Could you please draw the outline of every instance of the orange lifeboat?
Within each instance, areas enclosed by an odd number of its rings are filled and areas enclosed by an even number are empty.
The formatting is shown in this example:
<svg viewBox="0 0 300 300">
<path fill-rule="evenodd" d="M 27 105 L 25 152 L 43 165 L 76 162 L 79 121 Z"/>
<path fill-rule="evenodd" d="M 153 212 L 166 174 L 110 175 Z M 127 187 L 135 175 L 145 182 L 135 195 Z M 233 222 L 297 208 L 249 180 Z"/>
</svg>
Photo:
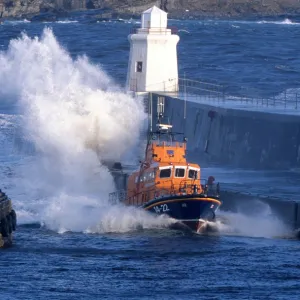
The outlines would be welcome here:
<svg viewBox="0 0 300 300">
<path fill-rule="evenodd" d="M 116 201 L 116 196 L 126 205 L 131 205 L 143 208 L 145 210 L 159 215 L 165 214 L 173 218 L 186 225 L 194 231 L 201 231 L 201 226 L 206 221 L 213 221 L 215 218 L 215 213 L 221 204 L 219 197 L 219 185 L 214 183 L 214 178 L 210 175 L 209 180 L 201 184 L 201 170 L 198 164 L 188 162 L 186 159 L 186 138 L 181 142 L 175 141 L 175 137 L 180 134 L 172 132 L 172 125 L 158 123 L 156 131 L 149 133 L 144 160 L 141 163 L 139 169 L 128 176 L 126 188 L 124 192 L 112 193 L 110 196 L 111 201 Z"/>
</svg>

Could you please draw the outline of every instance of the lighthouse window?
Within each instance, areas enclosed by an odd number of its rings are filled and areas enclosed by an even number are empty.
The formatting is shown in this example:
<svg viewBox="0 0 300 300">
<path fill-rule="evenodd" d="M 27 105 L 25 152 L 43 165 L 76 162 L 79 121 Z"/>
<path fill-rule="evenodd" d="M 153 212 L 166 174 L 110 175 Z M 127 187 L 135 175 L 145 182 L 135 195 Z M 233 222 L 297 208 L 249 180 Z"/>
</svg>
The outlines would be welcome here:
<svg viewBox="0 0 300 300">
<path fill-rule="evenodd" d="M 160 170 L 160 178 L 167 178 L 171 177 L 171 168 L 167 168 L 169 169 L 164 169 Z"/>
<path fill-rule="evenodd" d="M 181 178 L 185 177 L 185 169 L 183 168 L 176 168 L 175 171 L 175 177 L 181 177 Z"/>
<path fill-rule="evenodd" d="M 143 63 L 139 61 L 136 63 L 136 72 L 142 72 L 143 67 Z"/>
</svg>

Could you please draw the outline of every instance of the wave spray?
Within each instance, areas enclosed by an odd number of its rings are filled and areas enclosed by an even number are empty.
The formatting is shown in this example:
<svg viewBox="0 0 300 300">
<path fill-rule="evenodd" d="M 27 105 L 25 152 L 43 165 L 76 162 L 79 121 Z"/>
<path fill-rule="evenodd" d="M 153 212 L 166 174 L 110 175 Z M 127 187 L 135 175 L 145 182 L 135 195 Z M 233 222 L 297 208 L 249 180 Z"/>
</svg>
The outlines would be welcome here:
<svg viewBox="0 0 300 300">
<path fill-rule="evenodd" d="M 23 137 L 35 146 L 35 156 L 23 158 L 19 166 L 16 187 L 19 192 L 15 202 L 22 222 L 39 222 L 45 224 L 48 228 L 59 231 L 84 231 L 91 227 L 96 228 L 101 223 L 101 231 L 130 230 L 134 227 L 134 222 L 149 222 L 154 225 L 154 217 L 144 214 L 143 218 L 132 210 L 124 207 L 113 207 L 108 204 L 108 193 L 114 191 L 114 181 L 108 170 L 102 163 L 105 160 L 121 161 L 137 155 L 136 151 L 145 118 L 142 104 L 125 93 L 111 80 L 99 66 L 93 65 L 84 55 L 73 60 L 68 52 L 58 42 L 51 29 L 46 28 L 40 38 L 31 38 L 23 32 L 20 38 L 11 41 L 7 51 L 0 53 L 0 80 L 1 84 L 0 101 L 16 105 L 20 111 L 20 119 Z M 116 219 L 117 214 L 124 217 Z"/>
</svg>

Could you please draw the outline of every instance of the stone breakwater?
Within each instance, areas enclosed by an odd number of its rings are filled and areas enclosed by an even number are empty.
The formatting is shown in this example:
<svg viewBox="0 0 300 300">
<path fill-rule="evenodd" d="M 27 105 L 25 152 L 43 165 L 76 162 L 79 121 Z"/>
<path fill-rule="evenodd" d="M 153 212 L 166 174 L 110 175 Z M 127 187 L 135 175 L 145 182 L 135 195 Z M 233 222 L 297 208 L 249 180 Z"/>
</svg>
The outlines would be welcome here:
<svg viewBox="0 0 300 300">
<path fill-rule="evenodd" d="M 64 13 L 76 10 L 86 10 L 101 9 L 105 10 L 105 16 L 108 17 L 111 15 L 120 15 L 139 16 L 142 11 L 153 5 L 161 6 L 169 11 L 170 17 L 179 17 L 183 18 L 198 17 L 240 17 L 263 16 L 292 15 L 300 14 L 300 2 L 297 0 L 200 0 L 161 0 L 157 1 L 143 0 L 50 0 L 0 0 L 0 18 L 17 18 L 28 17 L 44 13 L 53 13 L 55 14 Z"/>
</svg>

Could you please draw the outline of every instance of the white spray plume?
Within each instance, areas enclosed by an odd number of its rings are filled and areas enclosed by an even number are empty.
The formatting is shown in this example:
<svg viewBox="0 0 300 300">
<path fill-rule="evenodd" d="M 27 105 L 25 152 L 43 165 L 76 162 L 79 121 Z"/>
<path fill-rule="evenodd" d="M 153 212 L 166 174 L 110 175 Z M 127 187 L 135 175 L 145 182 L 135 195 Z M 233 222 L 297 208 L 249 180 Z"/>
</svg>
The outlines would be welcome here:
<svg viewBox="0 0 300 300">
<path fill-rule="evenodd" d="M 31 140 L 40 155 L 24 159 L 18 169 L 17 179 L 14 205 L 16 205 L 20 223 L 40 222 L 49 228 L 59 232 L 72 231 L 100 233 L 105 232 L 123 232 L 140 228 L 165 227 L 173 221 L 164 218 L 151 216 L 141 210 L 120 206 L 111 206 L 107 203 L 108 193 L 114 189 L 113 181 L 107 169 L 99 163 L 99 159 L 122 159 L 129 152 L 134 152 L 139 141 L 139 134 L 143 124 L 144 116 L 142 105 L 121 91 L 99 67 L 91 64 L 85 56 L 73 60 L 65 49 L 61 47 L 50 29 L 45 29 L 41 38 L 31 38 L 24 34 L 19 38 L 11 41 L 8 50 L 0 53 L 0 102 L 15 101 L 22 110 L 25 138 Z M 251 217 L 241 213 L 224 213 L 227 223 L 217 221 L 218 230 L 223 234 L 234 234 L 269 237 L 283 235 L 284 225 L 266 211 L 260 215 Z M 8 126 L 6 121 L 16 120 L 14 114 L 9 119 L 1 114 L 2 126 Z M 6 177 L 0 179 L 6 181 Z"/>
<path fill-rule="evenodd" d="M 215 223 L 209 222 L 208 226 L 213 229 L 223 235 L 232 235 L 254 237 L 272 238 L 281 237 L 287 237 L 291 235 L 292 230 L 273 212 L 268 204 L 258 200 L 251 201 L 251 205 L 255 205 L 258 207 L 253 207 L 253 211 L 251 212 L 241 208 L 239 208 L 237 212 L 219 211 L 217 219 Z"/>
<path fill-rule="evenodd" d="M 40 38 L 31 38 L 23 32 L 20 38 L 11 41 L 7 50 L 0 53 L 0 101 L 13 101 L 21 110 L 25 137 L 31 141 L 37 150 L 37 155 L 23 164 L 21 178 L 19 174 L 17 186 L 23 195 L 23 201 L 15 200 L 25 221 L 34 219 L 56 230 L 67 230 L 82 231 L 101 223 L 104 229 L 105 212 L 113 210 L 107 203 L 108 193 L 114 190 L 113 179 L 106 167 L 99 162 L 105 160 L 122 160 L 136 151 L 140 133 L 144 124 L 145 116 L 142 103 L 130 97 L 117 87 L 99 66 L 94 65 L 84 56 L 73 60 L 66 50 L 59 44 L 51 29 L 46 28 Z M 123 206 L 116 208 L 120 212 L 115 214 L 120 216 L 124 210 Z M 111 221 L 108 230 L 113 230 Z M 122 231 L 127 229 L 118 224 Z"/>
</svg>

